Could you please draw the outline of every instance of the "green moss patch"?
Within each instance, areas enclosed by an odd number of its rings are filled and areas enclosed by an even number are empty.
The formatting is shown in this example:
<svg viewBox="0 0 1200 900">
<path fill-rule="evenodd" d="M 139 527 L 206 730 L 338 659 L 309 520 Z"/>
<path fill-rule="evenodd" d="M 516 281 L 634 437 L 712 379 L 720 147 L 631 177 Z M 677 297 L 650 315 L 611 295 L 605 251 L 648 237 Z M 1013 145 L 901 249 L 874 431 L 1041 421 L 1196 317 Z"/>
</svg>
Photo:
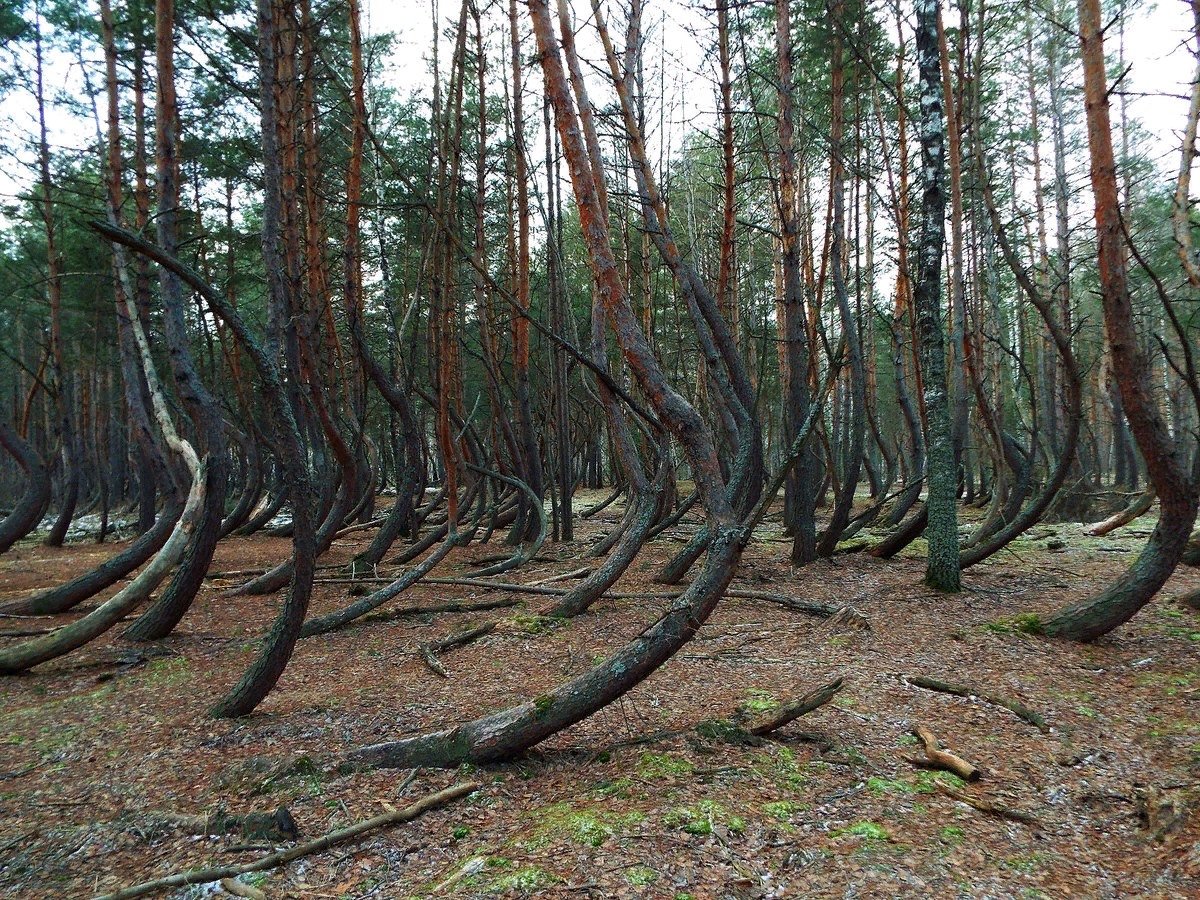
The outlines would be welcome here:
<svg viewBox="0 0 1200 900">
<path fill-rule="evenodd" d="M 693 806 L 679 807 L 669 810 L 662 820 L 667 827 L 676 828 L 692 835 L 704 836 L 712 834 L 715 825 L 721 824 L 732 833 L 739 834 L 745 830 L 747 822 L 741 817 L 728 815 L 726 809 L 720 804 L 711 800 L 702 800 Z"/>
<path fill-rule="evenodd" d="M 598 847 L 611 837 L 629 830 L 644 820 L 645 816 L 637 811 L 617 812 L 596 807 L 578 808 L 567 802 L 562 802 L 535 810 L 532 814 L 539 822 L 529 836 L 520 842 L 523 847 L 530 849 L 540 849 L 559 839 L 566 838 L 576 843 Z"/>
<path fill-rule="evenodd" d="M 851 836 L 858 837 L 870 842 L 887 841 L 890 837 L 889 832 L 882 826 L 872 821 L 864 820 L 852 824 L 844 828 L 838 829 L 831 833 L 835 836 Z"/>
<path fill-rule="evenodd" d="M 689 774 L 694 771 L 694 767 L 689 761 L 666 754 L 659 754 L 647 752 L 640 756 L 637 770 L 640 777 L 648 779 L 670 778 Z"/>
</svg>

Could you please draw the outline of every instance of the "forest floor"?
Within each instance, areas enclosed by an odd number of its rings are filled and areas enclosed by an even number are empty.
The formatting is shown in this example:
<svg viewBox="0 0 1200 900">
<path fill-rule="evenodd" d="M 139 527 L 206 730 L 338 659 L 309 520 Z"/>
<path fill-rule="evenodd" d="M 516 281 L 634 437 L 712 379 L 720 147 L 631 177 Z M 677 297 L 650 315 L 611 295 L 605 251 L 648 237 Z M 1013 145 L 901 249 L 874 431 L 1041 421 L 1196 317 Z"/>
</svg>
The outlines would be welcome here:
<svg viewBox="0 0 1200 900">
<path fill-rule="evenodd" d="M 1027 635 L 1012 624 L 1021 613 L 1048 612 L 1103 585 L 1132 560 L 1153 524 L 1144 518 L 1105 538 L 1089 538 L 1078 525 L 1045 525 L 966 575 L 961 596 L 934 596 L 922 584 L 921 546 L 890 562 L 852 553 L 796 571 L 779 532 L 764 528 L 745 555 L 736 585 L 857 608 L 871 627 L 858 631 L 770 603 L 726 598 L 691 644 L 628 696 L 516 761 L 470 771 L 484 789 L 419 819 L 245 880 L 273 898 L 445 897 L 1200 897 L 1200 815 L 1182 814 L 1200 799 L 1200 615 L 1171 598 L 1200 586 L 1200 570 L 1181 570 L 1151 607 L 1101 642 L 1078 645 Z M 538 617 L 551 599 L 420 584 L 390 607 L 510 596 L 522 605 L 488 612 L 406 615 L 303 641 L 277 688 L 252 717 L 238 722 L 207 719 L 204 712 L 244 670 L 281 599 L 222 595 L 236 580 L 213 578 L 175 634 L 148 653 L 118 639 L 118 630 L 76 654 L 0 684 L 0 896 L 84 897 L 187 868 L 252 860 L 264 848 L 242 836 L 200 837 L 176 826 L 171 815 L 289 808 L 306 839 L 372 816 L 466 777 L 462 771 L 384 771 L 339 775 L 319 762 L 355 747 L 450 724 L 539 695 L 613 651 L 656 617 L 663 600 L 602 600 L 585 616 L 557 625 Z M 723 742 L 694 730 L 703 720 L 767 708 L 839 676 L 846 682 L 835 700 L 755 746 Z M 0 558 L 0 602 L 85 570 L 114 550 L 111 545 L 79 544 L 56 550 L 25 543 Z M 618 522 L 619 503 L 584 524 L 572 545 L 547 543 L 540 557 L 507 579 L 532 583 L 585 565 L 588 539 Z M 972 786 L 913 766 L 917 724 L 984 772 Z M 214 572 L 267 567 L 290 552 L 288 540 L 257 536 L 221 542 Z M 1046 733 L 991 702 L 927 691 L 905 681 L 916 674 L 962 683 L 1020 702 L 1046 718 Z M 442 656 L 449 678 L 431 672 L 417 651 L 420 644 L 496 617 L 506 619 L 490 636 Z M 693 522 L 645 549 L 617 589 L 655 592 L 649 577 L 695 526 Z M 1026 823 L 983 812 L 944 793 L 940 785 L 1035 817 Z M 458 551 L 436 573 L 471 573 L 471 561 L 503 550 L 495 542 Z M 326 612 L 346 602 L 347 584 L 321 583 L 313 611 Z M 346 562 L 371 534 L 358 531 L 339 541 L 324 562 Z M 46 627 L 41 620 L 2 618 L 2 631 Z M 179 897 L 225 896 L 212 885 L 178 892 Z M 583 492 L 580 508 L 604 495 Z"/>
</svg>

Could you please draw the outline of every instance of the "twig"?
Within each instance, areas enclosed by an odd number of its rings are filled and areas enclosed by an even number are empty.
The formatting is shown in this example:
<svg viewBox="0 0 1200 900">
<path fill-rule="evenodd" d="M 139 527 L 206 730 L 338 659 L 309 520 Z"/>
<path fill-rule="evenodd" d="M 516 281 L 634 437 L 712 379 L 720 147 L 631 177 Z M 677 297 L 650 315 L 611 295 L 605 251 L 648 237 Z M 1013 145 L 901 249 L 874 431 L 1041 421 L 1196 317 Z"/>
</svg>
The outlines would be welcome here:
<svg viewBox="0 0 1200 900">
<path fill-rule="evenodd" d="M 545 583 L 554 579 L 531 583 L 518 583 L 498 581 L 482 578 L 460 577 L 427 577 L 422 580 L 422 584 L 472 587 L 484 590 L 551 596 L 561 596 L 569 593 L 569 588 L 552 587 Z M 826 618 L 832 617 L 842 607 L 801 600 L 785 595 L 748 589 L 730 588 L 725 593 L 729 597 L 770 602 L 798 611 Z M 635 600 L 673 600 L 679 596 L 679 592 L 641 592 L 607 591 L 602 596 L 608 599 Z M 394 579 L 384 576 L 373 577 L 316 579 L 313 583 L 322 584 L 389 583 Z M 458 611 L 458 606 L 443 610 L 437 607 L 430 607 L 422 611 Z M 555 578 L 574 577 L 571 572 Z"/>
<path fill-rule="evenodd" d="M 429 606 L 413 605 L 362 617 L 358 622 L 365 623 L 371 622 L 375 623 L 410 616 L 451 612 L 460 613 L 506 608 L 520 605 L 520 601 L 515 599 L 499 599 L 476 602 L 454 601 Z"/>
<path fill-rule="evenodd" d="M 421 771 L 420 767 L 414 767 L 408 774 L 397 790 L 396 793 L 401 796 L 415 780 Z"/>
<path fill-rule="evenodd" d="M 0 781 L 9 780 L 19 778 L 36 770 L 46 764 L 47 760 L 43 759 L 21 769 L 0 773 Z"/>
<path fill-rule="evenodd" d="M 498 620 L 491 620 L 482 625 L 460 631 L 440 639 L 422 644 L 420 648 L 420 655 L 430 669 L 443 678 L 449 678 L 449 673 L 437 658 L 437 654 L 451 648 L 471 642 L 492 632 L 498 625 Z"/>
<path fill-rule="evenodd" d="M 382 525 L 386 518 L 382 517 L 373 520 L 344 527 L 335 533 L 335 539 L 340 538 L 348 534 Z"/>
<path fill-rule="evenodd" d="M 429 669 L 442 678 L 450 678 L 449 673 L 441 663 L 431 649 L 428 644 L 423 644 L 420 648 L 420 655 L 423 661 Z"/>
<path fill-rule="evenodd" d="M 0 631 L 0 638 L 32 637 L 51 633 L 56 629 L 50 628 L 41 628 L 43 629 L 12 630 Z"/>
<path fill-rule="evenodd" d="M 286 864 L 298 858 L 320 852 L 369 832 L 395 824 L 409 821 L 434 808 L 460 798 L 482 787 L 480 782 L 464 782 L 426 796 L 406 808 L 381 815 L 330 833 L 322 837 L 241 865 L 222 866 L 189 871 L 127 887 L 113 893 L 96 898 L 96 900 L 126 900 L 186 885 L 208 883 L 252 872 L 269 870 Z"/>
</svg>

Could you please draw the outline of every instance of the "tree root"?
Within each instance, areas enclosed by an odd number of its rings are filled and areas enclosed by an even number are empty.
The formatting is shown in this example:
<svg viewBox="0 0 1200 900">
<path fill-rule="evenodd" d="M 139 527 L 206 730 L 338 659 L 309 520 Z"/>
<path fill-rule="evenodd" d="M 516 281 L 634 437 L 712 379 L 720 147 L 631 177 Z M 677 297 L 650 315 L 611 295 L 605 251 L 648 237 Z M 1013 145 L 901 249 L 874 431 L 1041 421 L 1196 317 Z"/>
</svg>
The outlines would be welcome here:
<svg viewBox="0 0 1200 900">
<path fill-rule="evenodd" d="M 426 796 L 406 808 L 389 812 L 330 833 L 320 838 L 263 857 L 249 863 L 192 870 L 132 886 L 96 898 L 96 900 L 127 900 L 177 887 L 214 882 L 244 874 L 276 868 L 299 858 L 316 853 L 358 837 L 368 832 L 414 819 L 429 810 L 458 799 L 482 787 L 480 782 L 464 782 Z"/>
<path fill-rule="evenodd" d="M 1014 700 L 982 690 L 974 686 L 949 683 L 928 676 L 918 675 L 904 676 L 910 684 L 929 690 L 966 698 L 975 697 L 987 703 L 1005 708 L 1024 721 L 1038 728 L 1042 732 L 1047 734 L 1050 730 L 1043 716 Z"/>
</svg>

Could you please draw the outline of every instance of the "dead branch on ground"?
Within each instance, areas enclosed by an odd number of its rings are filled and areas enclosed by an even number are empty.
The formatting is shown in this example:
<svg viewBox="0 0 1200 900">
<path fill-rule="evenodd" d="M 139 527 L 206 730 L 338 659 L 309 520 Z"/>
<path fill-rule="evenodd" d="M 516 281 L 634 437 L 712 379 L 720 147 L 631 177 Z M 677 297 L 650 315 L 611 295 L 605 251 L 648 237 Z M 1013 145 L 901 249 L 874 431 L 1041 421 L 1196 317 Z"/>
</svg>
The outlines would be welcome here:
<svg viewBox="0 0 1200 900">
<path fill-rule="evenodd" d="M 214 882 L 248 873 L 273 869 L 305 856 L 320 852 L 358 837 L 371 831 L 412 820 L 429 810 L 466 796 L 482 786 L 480 782 L 463 782 L 426 796 L 404 809 L 394 810 L 330 833 L 320 838 L 263 857 L 248 863 L 188 871 L 124 888 L 110 894 L 100 896 L 95 900 L 128 900 L 173 888 Z"/>
<path fill-rule="evenodd" d="M 1044 733 L 1049 733 L 1049 728 L 1043 716 L 1012 699 L 990 693 L 975 686 L 950 683 L 924 675 L 908 675 L 905 679 L 915 686 L 929 690 L 966 698 L 974 697 L 987 703 L 1006 708 L 1024 721 L 1036 727 Z"/>
</svg>

